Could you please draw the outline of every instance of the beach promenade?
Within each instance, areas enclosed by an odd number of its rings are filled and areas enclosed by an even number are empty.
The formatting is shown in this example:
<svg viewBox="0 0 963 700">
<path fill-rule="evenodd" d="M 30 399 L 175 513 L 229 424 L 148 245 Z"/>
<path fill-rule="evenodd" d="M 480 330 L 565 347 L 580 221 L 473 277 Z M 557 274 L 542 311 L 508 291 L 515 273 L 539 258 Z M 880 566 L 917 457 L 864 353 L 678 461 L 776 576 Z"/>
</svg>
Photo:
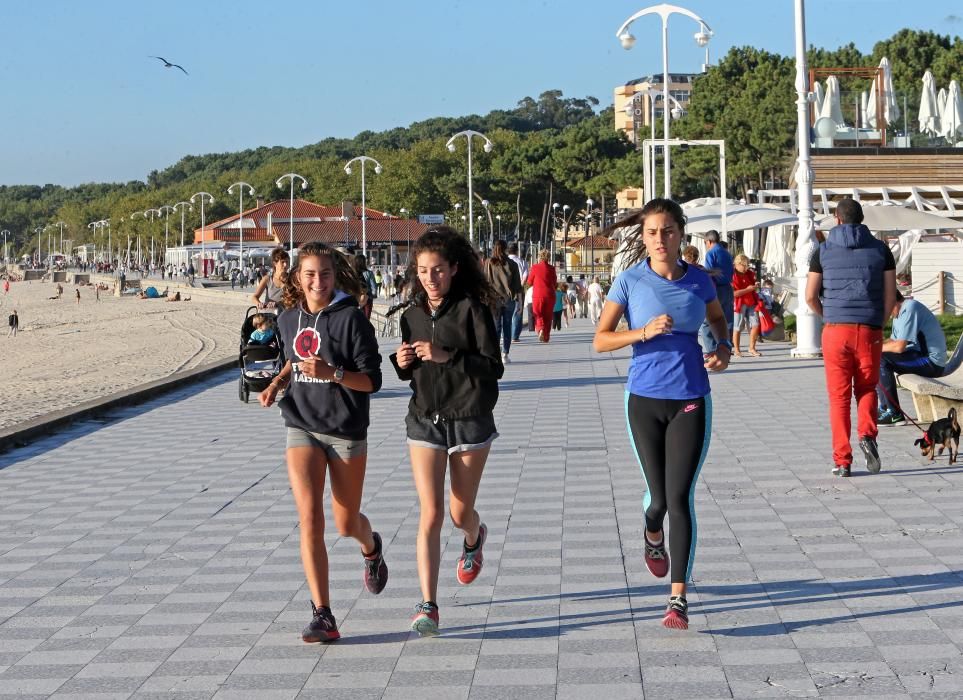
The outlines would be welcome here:
<svg viewBox="0 0 963 700">
<path fill-rule="evenodd" d="M 385 386 L 373 401 L 365 511 L 384 538 L 391 580 L 377 598 L 363 591 L 357 544 L 340 540 L 330 525 L 332 607 L 345 637 L 331 646 L 304 645 L 298 636 L 310 614 L 298 550 L 297 520 L 283 462 L 284 435 L 278 411 L 239 403 L 233 371 L 94 422 L 82 423 L 0 457 L 0 696 L 122 698 L 605 698 L 725 698 L 849 696 L 959 698 L 963 693 L 963 465 L 920 464 L 913 427 L 881 431 L 882 474 L 868 476 L 857 458 L 852 479 L 833 478 L 821 361 L 788 359 L 788 345 L 763 344 L 764 358 L 736 360 L 729 372 L 713 377 L 714 435 L 697 493 L 698 539 L 688 633 L 660 627 L 669 584 L 647 574 L 641 552 L 643 482 L 625 432 L 623 386 L 628 352 L 597 356 L 590 348 L 591 327 L 583 320 L 542 346 L 530 335 L 511 352 L 495 417 L 500 431 L 481 485 L 478 509 L 489 528 L 484 570 L 473 586 L 459 587 L 453 575 L 462 540 L 446 524 L 439 602 L 443 637 L 420 640 L 406 631 L 412 608 L 420 599 L 413 552 L 419 510 L 407 460 L 403 418 L 410 393 L 385 362 Z"/>
</svg>

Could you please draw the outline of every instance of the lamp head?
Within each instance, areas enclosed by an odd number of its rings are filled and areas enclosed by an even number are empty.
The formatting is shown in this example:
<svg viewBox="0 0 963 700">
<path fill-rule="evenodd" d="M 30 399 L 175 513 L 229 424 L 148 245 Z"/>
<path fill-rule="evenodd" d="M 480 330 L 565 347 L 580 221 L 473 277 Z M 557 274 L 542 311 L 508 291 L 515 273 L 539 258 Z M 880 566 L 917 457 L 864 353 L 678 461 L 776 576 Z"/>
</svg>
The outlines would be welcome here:
<svg viewBox="0 0 963 700">
<path fill-rule="evenodd" d="M 670 112 L 671 118 L 677 120 L 681 118 L 683 114 L 683 110 L 676 106 L 671 109 Z"/>
<path fill-rule="evenodd" d="M 403 215 L 404 215 L 408 213 L 408 210 L 405 208 L 400 208 L 399 212 Z"/>
<path fill-rule="evenodd" d="M 705 47 L 709 42 L 712 36 L 712 32 L 710 31 L 703 25 L 699 32 L 695 33 L 694 38 L 698 46 Z"/>
<path fill-rule="evenodd" d="M 277 185 L 278 189 L 283 189 L 282 179 L 281 181 L 280 177 L 276 182 L 276 187 Z"/>
<path fill-rule="evenodd" d="M 382 168 L 380 165 L 376 165 L 375 169 L 375 173 L 379 175 L 382 173 Z"/>
<path fill-rule="evenodd" d="M 301 184 L 301 188 L 302 190 L 306 190 L 308 188 L 308 184 L 306 180 L 302 180 Z"/>
<path fill-rule="evenodd" d="M 447 148 L 450 152 L 454 153 L 456 149 L 455 144 L 453 143 L 447 143 Z"/>
<path fill-rule="evenodd" d="M 567 205 L 563 205 L 563 212 L 568 211 L 572 208 L 570 206 L 566 204 Z"/>
<path fill-rule="evenodd" d="M 493 149 L 493 145 L 490 141 L 486 141 L 483 147 L 483 149 L 486 153 L 490 153 Z"/>
<path fill-rule="evenodd" d="M 344 169 L 344 172 L 349 175 L 353 174 L 352 173 L 352 170 L 350 166 L 351 165 L 346 165 Z"/>
<path fill-rule="evenodd" d="M 490 204 L 489 200 L 485 199 L 483 199 L 481 203 L 484 208 L 485 206 L 486 210 L 490 205 Z"/>
<path fill-rule="evenodd" d="M 454 209 L 456 210 L 460 209 L 461 205 L 461 203 L 460 202 L 456 202 L 454 205 Z"/>
<path fill-rule="evenodd" d="M 556 209 L 560 206 L 559 203 L 556 202 L 552 204 L 552 208 L 555 209 Z"/>
<path fill-rule="evenodd" d="M 631 33 L 626 30 L 618 37 L 620 42 L 623 49 L 628 50 L 632 49 L 635 44 L 636 39 Z"/>
<path fill-rule="evenodd" d="M 589 208 L 593 207 L 594 203 L 594 201 L 590 198 L 588 199 L 587 199 L 586 203 Z"/>
</svg>

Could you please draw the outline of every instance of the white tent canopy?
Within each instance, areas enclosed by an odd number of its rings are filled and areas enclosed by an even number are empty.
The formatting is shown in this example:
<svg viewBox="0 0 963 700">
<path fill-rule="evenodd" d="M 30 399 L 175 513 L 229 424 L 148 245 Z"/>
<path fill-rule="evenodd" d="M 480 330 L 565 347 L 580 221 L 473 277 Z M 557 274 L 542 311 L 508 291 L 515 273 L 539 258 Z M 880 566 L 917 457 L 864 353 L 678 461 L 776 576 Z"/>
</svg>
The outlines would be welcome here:
<svg viewBox="0 0 963 700">
<path fill-rule="evenodd" d="M 927 70 L 922 79 L 923 86 L 918 117 L 921 132 L 935 136 L 940 131 L 939 118 L 940 114 L 934 79 L 930 70 Z"/>
<path fill-rule="evenodd" d="M 901 206 L 893 202 L 863 203 L 864 224 L 873 231 L 906 231 L 914 229 L 934 230 L 945 229 L 963 229 L 963 223 L 940 215 Z M 817 219 L 816 226 L 817 230 L 828 230 L 836 225 L 834 215 L 827 215 Z"/>
<path fill-rule="evenodd" d="M 887 57 L 883 57 L 879 65 L 883 75 L 882 95 L 883 119 L 886 124 L 891 124 L 900 117 L 900 111 L 897 105 L 893 83 L 891 67 Z M 880 128 L 877 112 L 877 83 L 875 79 L 871 85 L 866 112 L 866 119 L 870 127 Z"/>
</svg>

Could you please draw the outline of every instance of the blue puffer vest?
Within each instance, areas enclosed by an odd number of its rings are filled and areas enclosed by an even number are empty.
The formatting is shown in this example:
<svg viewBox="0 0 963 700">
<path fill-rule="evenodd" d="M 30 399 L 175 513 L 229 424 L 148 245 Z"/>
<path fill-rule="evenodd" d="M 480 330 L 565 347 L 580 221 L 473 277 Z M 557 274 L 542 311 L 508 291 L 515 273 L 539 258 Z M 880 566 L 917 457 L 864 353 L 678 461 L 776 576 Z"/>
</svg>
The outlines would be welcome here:
<svg viewBox="0 0 963 700">
<path fill-rule="evenodd" d="M 823 271 L 823 290 L 822 301 L 825 321 L 832 323 L 853 323 L 882 327 L 884 322 L 883 302 L 883 272 L 886 260 L 884 248 L 885 244 L 875 238 L 867 227 L 861 224 L 842 224 L 831 229 L 827 240 L 820 245 L 820 261 Z"/>
</svg>

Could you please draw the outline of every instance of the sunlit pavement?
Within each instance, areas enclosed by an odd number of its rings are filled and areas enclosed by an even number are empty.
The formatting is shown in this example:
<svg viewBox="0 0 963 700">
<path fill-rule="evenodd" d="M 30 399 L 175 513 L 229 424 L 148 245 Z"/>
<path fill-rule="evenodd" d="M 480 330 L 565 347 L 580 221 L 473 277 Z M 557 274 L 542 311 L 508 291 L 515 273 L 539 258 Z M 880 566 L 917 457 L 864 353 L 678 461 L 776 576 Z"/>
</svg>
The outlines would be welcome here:
<svg viewBox="0 0 963 700">
<path fill-rule="evenodd" d="M 380 597 L 363 592 L 359 547 L 329 529 L 333 609 L 345 637 L 331 646 L 304 645 L 298 636 L 310 613 L 299 557 L 297 523 L 283 462 L 284 431 L 277 411 L 239 403 L 235 371 L 0 456 L 0 695 L 166 698 L 639 698 L 853 695 L 900 697 L 963 694 L 963 560 L 961 466 L 920 463 L 912 426 L 881 431 L 882 474 L 868 475 L 857 457 L 852 479 L 833 478 L 821 361 L 788 359 L 788 345 L 763 344 L 764 358 L 744 358 L 713 380 L 714 420 L 712 444 L 697 493 L 698 545 L 688 633 L 665 630 L 659 624 L 669 586 L 645 572 L 640 548 L 643 483 L 625 433 L 623 388 L 628 352 L 597 356 L 590 348 L 591 327 L 583 320 L 540 346 L 529 333 L 512 351 L 496 413 L 499 432 L 481 487 L 478 509 L 490 529 L 483 573 L 471 587 L 458 586 L 454 573 L 462 538 L 447 524 L 439 601 L 443 636 L 425 641 L 406 632 L 412 608 L 420 599 L 414 556 L 418 508 L 407 461 L 403 418 L 410 393 L 385 364 L 385 387 L 373 401 L 364 509 L 384 538 L 391 581 Z"/>
</svg>

